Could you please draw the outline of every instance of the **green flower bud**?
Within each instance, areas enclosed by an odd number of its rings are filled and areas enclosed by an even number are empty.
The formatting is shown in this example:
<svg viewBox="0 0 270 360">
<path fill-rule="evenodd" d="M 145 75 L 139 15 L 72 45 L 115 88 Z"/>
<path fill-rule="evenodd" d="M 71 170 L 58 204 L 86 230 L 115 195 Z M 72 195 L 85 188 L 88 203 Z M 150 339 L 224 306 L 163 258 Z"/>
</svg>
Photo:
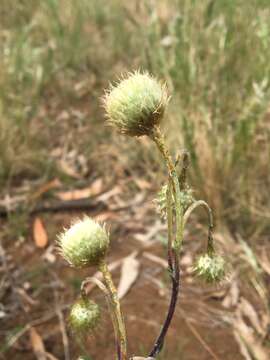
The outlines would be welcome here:
<svg viewBox="0 0 270 360">
<path fill-rule="evenodd" d="M 200 277 L 204 279 L 207 282 L 211 283 L 220 281 L 224 279 L 225 277 L 225 261 L 221 256 L 213 254 L 212 255 L 206 254 L 204 254 L 198 258 L 196 265 L 194 268 L 195 273 Z"/>
<path fill-rule="evenodd" d="M 59 237 L 59 243 L 62 256 L 69 262 L 69 264 L 75 267 L 86 267 L 96 265 L 98 265 L 105 256 L 109 245 L 109 236 L 104 227 L 89 217 L 83 217 L 85 218 L 76 222 L 68 229 L 63 232 Z"/>
<path fill-rule="evenodd" d="M 160 123 L 164 113 L 168 100 L 167 92 L 164 85 L 162 85 L 154 78 L 147 73 L 133 72 L 126 78 L 120 81 L 116 86 L 112 86 L 106 94 L 104 98 L 104 105 L 109 123 L 117 128 L 120 133 L 126 134 L 132 136 L 140 136 L 150 134 L 154 126 Z"/>
<path fill-rule="evenodd" d="M 87 333 L 86 332 L 94 330 L 98 324 L 100 319 L 100 313 L 99 306 L 94 302 L 88 299 L 79 299 L 72 307 L 69 317 L 69 322 L 72 329 L 75 333 L 83 335 Z"/>
</svg>

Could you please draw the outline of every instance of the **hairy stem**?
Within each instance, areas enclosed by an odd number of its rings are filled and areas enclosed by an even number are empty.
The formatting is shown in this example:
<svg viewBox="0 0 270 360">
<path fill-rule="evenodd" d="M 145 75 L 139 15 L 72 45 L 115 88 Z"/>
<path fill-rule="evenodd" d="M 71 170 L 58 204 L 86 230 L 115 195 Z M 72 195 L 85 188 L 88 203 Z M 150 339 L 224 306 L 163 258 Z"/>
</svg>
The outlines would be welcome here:
<svg viewBox="0 0 270 360">
<path fill-rule="evenodd" d="M 171 272 L 172 287 L 171 298 L 169 307 L 166 318 L 159 335 L 149 356 L 152 357 L 156 357 L 162 349 L 167 332 L 174 314 L 177 302 L 180 284 L 180 278 L 179 259 L 181 247 L 183 239 L 183 232 L 184 228 L 183 217 L 184 212 L 181 205 L 180 192 L 180 187 L 176 169 L 159 127 L 155 127 L 151 135 L 152 140 L 154 141 L 163 157 L 167 167 L 169 175 L 169 180 L 167 196 L 167 206 L 168 228 L 168 265 Z M 173 239 L 173 205 L 171 199 L 171 189 L 172 187 L 175 207 L 175 218 L 176 232 L 174 242 Z"/>
<path fill-rule="evenodd" d="M 173 185 L 173 191 L 175 202 L 175 206 L 176 228 L 176 234 L 175 241 L 173 245 L 179 252 L 182 244 L 183 236 L 183 209 L 181 205 L 180 188 L 179 182 L 175 166 L 165 142 L 163 134 L 162 134 L 160 129 L 157 125 L 153 130 L 151 137 L 156 144 L 165 161 L 169 174 L 171 180 Z"/>
<path fill-rule="evenodd" d="M 126 333 L 124 321 L 116 288 L 115 287 L 109 270 L 107 264 L 103 260 L 99 265 L 99 270 L 102 272 L 105 284 L 106 287 L 110 295 L 111 301 L 113 306 L 112 309 L 113 310 L 117 325 L 119 336 L 120 345 L 119 356 L 119 360 L 127 360 L 127 346 Z"/>
<path fill-rule="evenodd" d="M 173 209 L 172 200 L 171 185 L 171 181 L 169 181 L 168 186 L 166 197 L 166 206 L 167 218 L 168 238 L 168 263 L 169 271 L 172 272 L 173 270 L 173 247 L 172 249 L 173 243 Z"/>
<path fill-rule="evenodd" d="M 207 253 L 210 255 L 214 253 L 213 234 L 213 230 L 214 226 L 212 210 L 206 202 L 202 200 L 197 200 L 199 201 L 194 202 L 186 211 L 183 218 L 183 226 L 185 226 L 191 214 L 197 207 L 201 206 L 205 208 L 208 214 L 208 236 L 207 249 Z"/>
</svg>

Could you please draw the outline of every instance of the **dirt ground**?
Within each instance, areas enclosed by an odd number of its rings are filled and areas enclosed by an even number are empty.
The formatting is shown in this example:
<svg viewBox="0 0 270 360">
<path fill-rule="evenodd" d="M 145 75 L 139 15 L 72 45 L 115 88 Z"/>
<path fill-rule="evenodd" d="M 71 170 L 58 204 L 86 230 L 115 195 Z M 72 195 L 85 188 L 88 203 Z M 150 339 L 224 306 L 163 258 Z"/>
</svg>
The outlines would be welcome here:
<svg viewBox="0 0 270 360">
<path fill-rule="evenodd" d="M 63 211 L 52 214 L 38 214 L 48 235 L 48 243 L 44 246 L 39 247 L 33 233 L 33 216 L 26 230 L 26 235 L 18 238 L 12 237 L 8 231 L 3 239 L 3 246 L 6 261 L 2 264 L 2 292 L 1 347 L 3 359 L 41 359 L 37 354 L 42 348 L 48 355 L 47 359 L 75 359 L 80 353 L 80 347 L 73 337 L 66 321 L 69 307 L 78 295 L 81 281 L 87 276 L 95 274 L 95 269 L 79 271 L 69 268 L 57 253 L 56 234 L 75 217 L 79 217 L 83 212 Z M 165 237 L 165 225 L 156 217 L 151 195 L 145 193 L 143 197 L 123 200 L 120 195 L 113 195 L 109 202 L 116 204 L 111 209 L 99 210 L 98 208 L 83 213 L 108 222 L 111 233 L 111 248 L 108 259 L 108 264 L 116 264 L 116 268 L 112 271 L 115 282 L 119 282 L 123 260 L 131 256 L 137 260 L 138 272 L 135 282 L 129 288 L 122 300 L 128 334 L 130 355 L 146 355 L 150 350 L 158 334 L 167 310 L 170 285 L 166 265 L 166 251 L 162 241 Z M 173 360 L 240 359 L 244 358 L 235 339 L 230 320 L 234 316 L 235 304 L 229 306 L 225 304 L 231 296 L 237 296 L 239 301 L 240 295 L 232 295 L 230 281 L 218 288 L 207 286 L 193 279 L 191 272 L 192 261 L 204 243 L 198 240 L 204 236 L 205 229 L 194 226 L 187 233 L 181 263 L 181 291 L 177 310 L 160 359 Z M 114 339 L 112 327 L 104 298 L 95 288 L 89 288 L 89 296 L 97 301 L 102 307 L 102 321 L 98 329 L 87 340 L 86 348 L 92 359 L 101 360 L 114 358 Z M 4 228 L 8 226 L 8 222 L 4 221 Z"/>
</svg>

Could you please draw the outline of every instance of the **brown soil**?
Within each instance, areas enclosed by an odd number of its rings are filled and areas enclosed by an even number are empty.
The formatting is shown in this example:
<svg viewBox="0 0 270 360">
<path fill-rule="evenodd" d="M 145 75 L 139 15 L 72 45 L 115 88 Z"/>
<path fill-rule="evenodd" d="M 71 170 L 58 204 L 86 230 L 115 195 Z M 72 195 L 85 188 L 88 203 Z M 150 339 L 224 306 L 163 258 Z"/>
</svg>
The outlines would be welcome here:
<svg viewBox="0 0 270 360">
<path fill-rule="evenodd" d="M 13 285 L 8 287 L 3 295 L 3 307 L 7 312 L 5 318 L 1 321 L 2 359 L 27 360 L 36 359 L 29 337 L 29 332 L 24 326 L 34 325 L 44 344 L 46 351 L 59 359 L 64 359 L 61 327 L 56 310 L 58 305 L 66 317 L 68 313 L 68 305 L 72 303 L 78 294 L 80 281 L 89 273 L 85 271 L 77 271 L 69 268 L 59 256 L 49 264 L 44 255 L 48 249 L 37 249 L 30 234 L 24 242 L 20 243 L 7 236 L 4 241 L 10 279 Z M 230 359 L 238 360 L 243 359 L 229 327 L 215 309 L 219 310 L 221 306 L 218 300 L 213 300 L 210 296 L 206 297 L 201 284 L 193 282 L 184 267 L 182 279 L 181 294 L 177 310 L 167 337 L 163 353 L 160 359 L 173 360 L 207 360 L 213 358 L 225 360 Z M 129 341 L 129 355 L 145 355 L 150 350 L 159 331 L 166 314 L 169 297 L 169 280 L 165 269 L 141 256 L 140 274 L 138 280 L 122 301 L 122 305 L 125 316 Z M 87 341 L 87 347 L 92 359 L 101 360 L 110 360 L 114 358 L 114 338 L 111 324 L 105 301 L 97 290 L 93 290 L 90 295 L 102 305 L 103 311 L 102 323 L 99 328 Z M 142 245 L 132 237 L 132 231 L 122 229 L 120 225 L 112 226 L 112 244 L 108 262 L 123 258 Z M 59 214 L 43 217 L 52 245 L 56 235 L 64 224 L 68 224 L 74 214 Z M 68 328 L 70 357 L 74 359 L 80 354 L 80 350 Z M 153 254 L 164 258 L 165 253 L 164 247 L 156 241 L 148 250 Z M 5 350 L 9 336 L 18 334 L 22 329 L 26 329 L 14 344 Z M 119 279 L 121 269 L 117 269 L 113 274 L 115 281 Z M 51 253 L 55 255 L 55 250 Z"/>
</svg>

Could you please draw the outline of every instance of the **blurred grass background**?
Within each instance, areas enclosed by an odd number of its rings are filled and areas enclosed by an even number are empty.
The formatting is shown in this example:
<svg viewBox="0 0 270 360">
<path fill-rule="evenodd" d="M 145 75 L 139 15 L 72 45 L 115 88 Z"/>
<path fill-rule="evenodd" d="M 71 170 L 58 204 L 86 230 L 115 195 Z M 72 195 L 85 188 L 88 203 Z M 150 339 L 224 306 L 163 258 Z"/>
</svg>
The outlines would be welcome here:
<svg viewBox="0 0 270 360">
<path fill-rule="evenodd" d="M 104 126 L 104 117 L 99 98 L 109 83 L 115 81 L 123 72 L 138 69 L 147 70 L 167 83 L 172 98 L 164 125 L 172 149 L 176 151 L 186 148 L 190 151 L 192 164 L 190 175 L 192 184 L 196 189 L 196 197 L 203 197 L 214 206 L 218 221 L 247 236 L 259 236 L 269 229 L 270 205 L 269 195 L 270 181 L 270 119 L 268 114 L 270 90 L 270 3 L 266 0 L 201 0 L 168 0 L 152 1 L 140 0 L 127 3 L 119 0 L 76 1 L 60 0 L 17 0 L 13 7 L 10 0 L 2 0 L 0 6 L 0 35 L 1 39 L 0 76 L 0 182 L 3 193 L 27 179 L 50 179 L 56 175 L 63 176 L 56 161 L 57 155 L 55 149 L 60 147 L 85 155 L 94 170 L 102 174 L 113 172 L 117 163 L 121 163 L 123 171 L 131 171 L 149 179 L 155 179 L 160 166 L 158 157 L 153 146 L 143 139 L 145 147 L 139 146 L 136 139 L 120 139 Z M 104 155 L 107 162 L 97 162 Z"/>
</svg>

